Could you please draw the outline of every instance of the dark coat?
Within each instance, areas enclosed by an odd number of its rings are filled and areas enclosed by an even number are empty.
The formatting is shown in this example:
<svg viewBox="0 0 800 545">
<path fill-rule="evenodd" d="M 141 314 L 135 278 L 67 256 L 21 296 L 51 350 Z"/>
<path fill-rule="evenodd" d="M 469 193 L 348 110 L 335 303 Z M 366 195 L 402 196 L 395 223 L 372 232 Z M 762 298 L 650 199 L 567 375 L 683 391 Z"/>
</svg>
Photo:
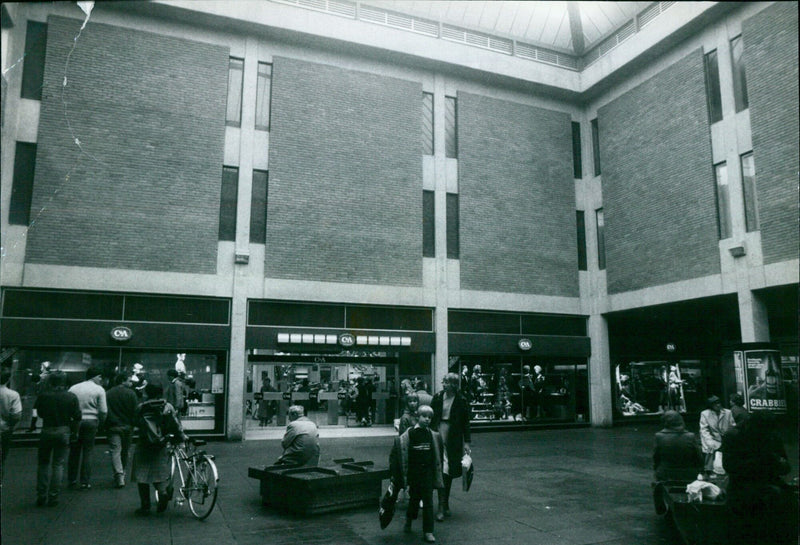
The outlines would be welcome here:
<svg viewBox="0 0 800 545">
<path fill-rule="evenodd" d="M 450 477 L 455 478 L 462 476 L 461 460 L 464 453 L 463 447 L 465 443 L 471 443 L 470 424 L 470 415 L 469 404 L 459 391 L 453 401 L 450 412 L 449 429 L 445 449 L 448 457 Z M 434 394 L 431 405 L 434 415 L 430 425 L 433 430 L 439 431 L 443 406 L 444 390 Z"/>
<path fill-rule="evenodd" d="M 703 469 L 703 459 L 699 441 L 694 433 L 683 430 L 664 428 L 655 434 L 655 443 L 653 459 L 656 480 L 661 481 L 667 480 L 694 481 L 697 475 Z"/>
<path fill-rule="evenodd" d="M 394 437 L 393 447 L 390 453 L 390 459 L 389 463 L 392 481 L 395 485 L 395 490 L 398 491 L 408 485 L 408 479 L 409 469 L 408 465 L 410 440 L 409 435 L 410 430 L 406 430 L 402 435 Z M 436 489 L 444 488 L 442 473 L 442 439 L 440 434 L 432 429 L 432 441 L 434 453 L 434 466 L 432 487 Z"/>
</svg>

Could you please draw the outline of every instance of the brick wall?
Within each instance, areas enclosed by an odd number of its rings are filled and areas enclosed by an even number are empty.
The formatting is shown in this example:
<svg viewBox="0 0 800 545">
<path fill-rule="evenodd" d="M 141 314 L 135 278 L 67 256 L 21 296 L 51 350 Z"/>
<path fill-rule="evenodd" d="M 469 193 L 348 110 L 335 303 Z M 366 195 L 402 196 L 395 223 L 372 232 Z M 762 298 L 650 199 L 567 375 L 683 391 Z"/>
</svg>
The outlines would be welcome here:
<svg viewBox="0 0 800 545">
<path fill-rule="evenodd" d="M 800 163 L 798 156 L 800 128 L 798 120 L 798 20 L 797 3 L 777 2 L 743 23 L 744 56 L 752 131 L 753 153 L 756 171 L 757 198 L 764 262 L 768 264 L 797 258 L 800 232 L 797 180 Z"/>
<path fill-rule="evenodd" d="M 421 136 L 422 92 L 420 83 L 286 58 L 275 58 L 273 72 L 265 273 L 267 277 L 356 283 L 419 286 L 422 282 L 422 157 Z"/>
<path fill-rule="evenodd" d="M 221 47 L 90 22 L 75 42 L 82 21 L 50 16 L 30 229 L 28 235 L 26 260 L 31 263 L 202 273 L 216 272 L 217 237 L 227 81 L 228 51 Z M 67 86 L 61 93 L 66 68 Z"/>
<path fill-rule="evenodd" d="M 598 110 L 601 155 L 608 289 L 609 293 L 617 293 L 720 273 L 715 193 L 704 78 L 703 53 L 698 49 Z"/>
<path fill-rule="evenodd" d="M 574 187 L 572 164 L 571 122 L 568 114 L 473 94 L 459 92 L 458 97 L 458 128 L 461 288 L 466 289 L 575 297 L 579 295 Z"/>
</svg>

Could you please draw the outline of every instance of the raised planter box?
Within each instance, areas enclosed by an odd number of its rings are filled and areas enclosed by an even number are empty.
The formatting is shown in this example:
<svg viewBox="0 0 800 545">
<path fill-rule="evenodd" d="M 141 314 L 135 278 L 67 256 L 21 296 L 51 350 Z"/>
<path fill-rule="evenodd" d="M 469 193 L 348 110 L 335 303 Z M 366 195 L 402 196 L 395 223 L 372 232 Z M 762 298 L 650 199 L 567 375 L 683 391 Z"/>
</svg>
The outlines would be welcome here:
<svg viewBox="0 0 800 545">
<path fill-rule="evenodd" d="M 267 466 L 260 468 L 249 468 L 248 476 L 259 480 L 262 503 L 280 509 L 303 515 L 310 515 L 348 509 L 363 506 L 377 506 L 382 492 L 382 481 L 390 476 L 389 468 L 375 468 L 372 462 L 355 462 L 351 459 L 335 460 L 339 465 L 335 467 L 313 467 Z"/>
</svg>

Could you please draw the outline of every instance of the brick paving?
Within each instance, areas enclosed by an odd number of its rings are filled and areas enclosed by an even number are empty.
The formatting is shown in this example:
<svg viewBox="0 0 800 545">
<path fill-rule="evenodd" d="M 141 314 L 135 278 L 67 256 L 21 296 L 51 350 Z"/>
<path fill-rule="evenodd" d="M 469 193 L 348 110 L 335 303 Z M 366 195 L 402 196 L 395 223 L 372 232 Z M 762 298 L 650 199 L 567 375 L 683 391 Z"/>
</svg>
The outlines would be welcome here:
<svg viewBox="0 0 800 545">
<path fill-rule="evenodd" d="M 456 480 L 451 501 L 453 517 L 435 526 L 436 543 L 467 545 L 499 544 L 574 545 L 653 545 L 679 543 L 679 539 L 666 521 L 654 513 L 650 491 L 652 435 L 656 428 L 654 424 L 603 429 L 592 428 L 481 433 L 474 434 L 473 447 L 476 475 L 472 489 L 465 494 Z M 96 446 L 92 490 L 63 492 L 58 507 L 35 507 L 35 449 L 27 447 L 11 450 L 2 491 L 2 544 L 9 545 L 141 544 L 146 545 L 289 545 L 326 544 L 341 545 L 422 543 L 421 520 L 416 522 L 413 535 L 402 533 L 402 511 L 385 531 L 379 528 L 376 509 L 367 508 L 303 518 L 261 506 L 257 481 L 246 476 L 248 467 L 269 464 L 281 454 L 279 440 L 265 440 L 237 443 L 211 442 L 206 449 L 216 455 L 221 477 L 218 506 L 204 523 L 194 519 L 186 506 L 177 508 L 172 503 L 166 513 L 143 518 L 133 515 L 139 501 L 134 484 L 113 490 L 105 444 Z M 322 438 L 322 465 L 345 455 L 386 465 L 392 437 Z M 797 433 L 789 431 L 787 443 L 791 460 L 797 460 Z"/>
</svg>

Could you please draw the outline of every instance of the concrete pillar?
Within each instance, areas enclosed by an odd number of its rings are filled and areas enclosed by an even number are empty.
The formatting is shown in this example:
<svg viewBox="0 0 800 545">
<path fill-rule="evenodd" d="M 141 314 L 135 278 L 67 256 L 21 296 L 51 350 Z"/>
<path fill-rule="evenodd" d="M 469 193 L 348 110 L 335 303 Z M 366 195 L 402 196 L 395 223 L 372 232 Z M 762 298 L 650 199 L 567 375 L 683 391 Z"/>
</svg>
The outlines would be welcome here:
<svg viewBox="0 0 800 545">
<path fill-rule="evenodd" d="M 738 293 L 738 300 L 741 334 L 742 342 L 770 342 L 770 337 L 767 308 L 763 301 L 757 294 L 750 290 L 743 290 Z"/>
<path fill-rule="evenodd" d="M 592 427 L 610 427 L 613 423 L 611 373 L 608 328 L 606 317 L 598 314 L 589 316 L 588 325 L 589 335 L 591 339 L 591 355 L 588 368 L 589 382 L 589 396 L 591 420 Z"/>
</svg>

